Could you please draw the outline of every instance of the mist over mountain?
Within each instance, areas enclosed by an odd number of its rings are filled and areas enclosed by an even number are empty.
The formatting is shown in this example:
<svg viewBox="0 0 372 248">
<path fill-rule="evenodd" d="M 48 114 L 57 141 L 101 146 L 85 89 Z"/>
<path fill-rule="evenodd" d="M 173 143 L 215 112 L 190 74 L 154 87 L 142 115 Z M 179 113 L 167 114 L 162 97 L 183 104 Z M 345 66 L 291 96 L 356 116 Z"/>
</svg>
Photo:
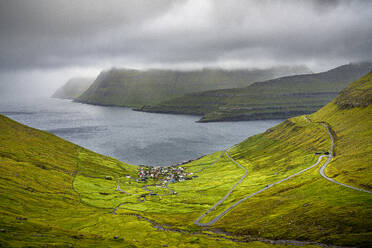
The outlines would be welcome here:
<svg viewBox="0 0 372 248">
<path fill-rule="evenodd" d="M 366 74 L 372 70 L 372 63 L 366 62 L 340 66 L 326 72 L 283 77 L 262 82 L 258 82 L 246 87 L 234 89 L 227 89 L 194 93 L 159 103 L 152 106 L 144 106 L 139 110 L 150 112 L 182 114 L 189 114 L 202 115 L 201 122 L 218 121 L 233 121 L 267 119 L 283 119 L 298 115 L 311 113 L 316 111 L 334 98 L 338 93 L 342 89 L 351 82 Z"/>
<path fill-rule="evenodd" d="M 88 89 L 95 79 L 93 78 L 71 78 L 61 87 L 57 89 L 57 91 L 51 96 L 55 98 L 68 99 L 75 99 L 78 97 Z"/>
<path fill-rule="evenodd" d="M 102 105 L 127 106 L 137 106 L 153 104 L 164 100 L 169 99 L 189 93 L 209 90 L 242 87 L 259 80 L 264 80 L 280 76 L 311 72 L 306 66 L 300 66 L 290 67 L 284 66 L 267 69 L 247 69 L 235 70 L 209 69 L 185 71 L 173 70 L 164 70 L 156 69 L 143 71 L 130 69 L 112 69 L 101 73 L 94 82 L 91 87 L 80 96 L 76 101 L 87 103 Z"/>
<path fill-rule="evenodd" d="M 370 172 L 372 109 L 371 100 L 372 76 L 371 72 L 345 88 L 337 98 L 315 113 L 291 118 L 228 149 L 201 157 L 178 166 L 159 168 L 132 165 L 101 155 L 57 137 L 47 132 L 30 128 L 0 114 L 0 157 L 2 161 L 0 183 L 0 245 L 6 247 L 46 246 L 107 247 L 233 247 L 256 248 L 297 247 L 301 245 L 309 247 L 371 247 L 370 231 L 372 222 L 370 209 L 372 189 Z M 364 91 L 362 98 L 357 97 Z"/>
<path fill-rule="evenodd" d="M 123 247 L 258 248 L 322 248 L 372 248 L 372 0 L 70 0 L 0 0 L 0 247 Z"/>
<path fill-rule="evenodd" d="M 56 90 L 64 82 L 75 75 L 93 77 L 98 75 L 99 71 L 114 67 L 144 69 L 155 68 L 167 70 L 193 70 L 209 67 L 217 67 L 228 69 L 258 68 L 263 69 L 284 65 L 290 66 L 305 65 L 315 72 L 327 70 L 342 64 L 369 60 L 372 56 L 372 32 L 370 26 L 372 19 L 372 2 L 359 0 L 347 1 L 343 0 L 329 1 L 311 0 L 307 1 L 235 0 L 228 1 L 202 0 L 185 0 L 177 1 L 161 0 L 147 1 L 143 0 L 129 1 L 107 0 L 90 1 L 56 0 L 52 1 L 38 0 L 0 1 L 0 84 L 7 88 L 11 88 L 10 84 L 21 81 L 27 84 L 32 84 L 40 91 L 51 88 L 50 92 Z M 6 74 L 11 75 L 14 80 L 10 80 Z"/>
</svg>

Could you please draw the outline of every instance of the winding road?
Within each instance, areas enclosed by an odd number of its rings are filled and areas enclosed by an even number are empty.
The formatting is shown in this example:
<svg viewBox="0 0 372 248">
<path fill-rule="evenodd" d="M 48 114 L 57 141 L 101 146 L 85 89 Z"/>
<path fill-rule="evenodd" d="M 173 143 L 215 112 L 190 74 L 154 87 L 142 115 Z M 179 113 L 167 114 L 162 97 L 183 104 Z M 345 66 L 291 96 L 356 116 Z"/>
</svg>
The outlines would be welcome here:
<svg viewBox="0 0 372 248">
<path fill-rule="evenodd" d="M 213 211 L 227 199 L 237 186 L 241 184 L 248 174 L 248 170 L 231 157 L 229 154 L 230 149 L 236 145 L 230 147 L 223 151 L 217 159 L 212 163 L 207 166 L 200 169 L 193 173 L 197 173 L 202 171 L 210 167 L 215 164 L 225 155 L 234 163 L 238 166 L 243 169 L 245 173 L 240 179 L 229 191 L 226 195 L 213 206 L 205 212 L 198 218 L 194 222 L 195 225 L 206 227 L 214 224 L 218 221 L 225 215 L 238 205 L 244 201 L 276 185 L 286 181 L 316 166 L 320 163 L 323 158 L 327 158 L 326 162 L 320 167 L 319 172 L 321 176 L 330 181 L 337 184 L 351 189 L 368 193 L 372 193 L 372 192 L 367 190 L 347 185 L 330 178 L 325 175 L 325 170 L 327 166 L 333 158 L 334 150 L 334 138 L 331 131 L 330 127 L 324 123 L 319 123 L 324 127 L 325 127 L 329 136 L 331 143 L 330 150 L 330 154 L 326 155 L 320 155 L 316 163 L 302 170 L 283 179 L 268 185 L 261 189 L 247 196 L 236 202 L 214 218 L 208 222 L 204 223 L 200 222 L 204 217 Z M 146 185 L 141 188 L 149 192 L 149 193 L 141 195 L 138 200 L 141 202 L 145 201 L 147 195 L 153 194 L 153 191 L 147 188 L 147 186 L 158 186 L 156 185 Z M 125 191 L 120 188 L 118 180 L 116 182 L 117 186 L 116 190 L 130 195 L 138 195 L 140 194 L 133 194 Z M 170 193 L 164 195 L 170 195 L 175 193 L 174 191 L 168 188 L 169 180 L 166 185 L 162 185 L 162 187 L 168 189 Z M 115 214 L 116 210 L 122 205 L 129 203 L 130 202 L 125 202 L 120 204 L 114 209 L 112 213 Z M 308 118 L 304 117 L 310 122 L 312 121 Z M 142 197 L 143 199 L 139 199 Z"/>
<path fill-rule="evenodd" d="M 321 123 L 326 129 L 328 133 L 329 137 L 331 141 L 331 145 L 329 158 L 325 164 L 320 168 L 319 172 L 321 175 L 323 177 L 328 180 L 332 182 L 340 185 L 351 189 L 368 193 L 372 193 L 372 191 L 370 191 L 363 189 L 355 187 L 341 183 L 333 179 L 326 176 L 324 171 L 326 168 L 328 164 L 333 157 L 334 151 L 334 138 L 330 129 L 326 124 L 322 123 Z"/>
<path fill-rule="evenodd" d="M 329 127 L 325 124 L 321 123 L 326 129 L 329 136 L 331 142 L 330 153 L 329 155 L 320 155 L 316 163 L 288 177 L 274 183 L 270 184 L 263 188 L 249 195 L 238 201 L 210 221 L 206 223 L 201 223 L 200 220 L 204 218 L 208 214 L 213 211 L 216 207 L 223 203 L 232 192 L 245 178 L 248 174 L 247 169 L 232 158 L 231 158 L 229 154 L 229 150 L 233 147 L 228 148 L 226 151 L 226 156 L 233 162 L 244 170 L 245 174 L 241 178 L 238 183 L 235 184 L 225 196 L 212 207 L 202 214 L 198 219 L 194 221 L 194 224 L 201 226 L 209 226 L 214 224 L 218 221 L 235 207 L 244 201 L 278 184 L 288 180 L 316 166 L 320 163 L 322 159 L 326 157 L 327 161 L 320 167 L 319 173 L 326 179 L 332 182 L 348 188 L 368 193 L 372 193 L 372 192 L 367 190 L 358 188 L 341 183 L 334 180 L 326 176 L 324 172 L 325 169 L 333 157 L 334 151 L 334 138 Z M 216 162 L 217 162 L 224 153 L 222 153 Z M 307 117 L 307 120 L 311 121 Z"/>
<path fill-rule="evenodd" d="M 322 158 L 327 157 L 328 157 L 328 159 L 326 163 L 330 161 L 330 157 L 326 155 L 320 155 L 316 163 L 286 178 L 271 184 L 270 184 L 263 188 L 249 195 L 238 201 L 210 221 L 206 223 L 200 223 L 200 220 L 206 216 L 206 215 L 212 211 L 226 199 L 231 193 L 236 186 L 241 183 L 248 174 L 247 170 L 241 165 L 233 159 L 232 159 L 228 153 L 226 153 L 229 158 L 236 164 L 243 168 L 246 172 L 246 173 L 234 187 L 229 191 L 227 195 L 211 208 L 197 219 L 194 223 L 195 224 L 199 226 L 209 226 L 214 224 L 218 221 L 225 215 L 238 205 L 244 201 L 278 184 L 288 180 L 291 178 L 296 176 L 318 165 L 322 159 Z"/>
<path fill-rule="evenodd" d="M 245 173 L 241 178 L 230 190 L 225 196 L 212 207 L 209 209 L 197 219 L 194 223 L 195 224 L 201 226 L 208 226 L 213 224 L 219 220 L 224 214 L 220 216 L 220 215 L 215 218 L 209 222 L 207 223 L 202 223 L 199 221 L 212 211 L 218 206 L 223 203 L 232 192 L 245 178 L 248 174 L 248 173 L 247 169 L 238 163 L 233 159 L 230 157 L 228 153 L 229 151 L 232 147 L 231 147 L 226 150 L 226 154 L 228 158 L 232 160 L 235 164 L 242 168 L 245 172 Z M 222 155 L 217 159 L 219 160 Z"/>
</svg>

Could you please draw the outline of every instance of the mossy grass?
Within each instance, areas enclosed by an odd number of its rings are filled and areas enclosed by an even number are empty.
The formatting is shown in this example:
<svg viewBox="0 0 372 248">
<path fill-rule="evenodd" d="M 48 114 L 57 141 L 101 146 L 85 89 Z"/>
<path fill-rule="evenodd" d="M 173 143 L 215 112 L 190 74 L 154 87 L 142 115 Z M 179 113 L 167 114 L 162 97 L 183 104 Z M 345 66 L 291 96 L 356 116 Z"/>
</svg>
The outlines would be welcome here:
<svg viewBox="0 0 372 248">
<path fill-rule="evenodd" d="M 149 222 L 134 216 L 127 215 L 120 209 L 115 215 L 111 212 L 121 202 L 131 202 L 138 205 L 136 197 L 115 191 L 116 187 L 115 179 L 120 178 L 121 187 L 126 188 L 130 187 L 133 192 L 141 193 L 143 184 L 137 183 L 126 178 L 127 175 L 136 176 L 136 167 L 121 162 L 95 153 L 74 145 L 48 133 L 30 128 L 15 122 L 4 116 L 0 116 L 0 163 L 0 244 L 4 247 L 34 247 L 47 246 L 66 247 L 70 246 L 87 247 L 160 247 L 164 245 L 170 247 L 272 247 L 272 245 L 259 242 L 240 243 L 225 239 L 212 237 L 201 233 L 197 234 L 159 231 Z M 149 198 L 141 211 L 135 211 L 136 214 L 144 214 L 143 209 L 153 210 L 160 208 L 159 214 L 167 218 L 169 209 L 176 213 L 174 205 L 167 208 L 165 203 L 159 204 L 159 198 Z M 182 213 L 183 205 L 179 202 L 178 207 Z M 107 180 L 108 176 L 114 180 Z M 285 247 L 281 245 L 274 247 Z"/>
<path fill-rule="evenodd" d="M 342 108 L 333 102 L 313 115 L 291 118 L 261 134 L 251 137 L 227 151 L 220 151 L 183 165 L 188 172 L 193 172 L 194 179 L 168 184 L 170 190 L 160 186 L 160 181 L 136 182 L 137 167 L 98 154 L 68 142 L 48 133 L 30 128 L 15 122 L 4 116 L 0 116 L 0 245 L 14 247 L 52 245 L 58 246 L 105 247 L 196 247 L 285 247 L 281 244 L 269 244 L 252 240 L 296 240 L 350 246 L 369 247 L 372 223 L 371 212 L 372 198 L 370 194 L 353 190 L 325 180 L 319 173 L 319 168 L 325 159 L 318 166 L 271 188 L 243 202 L 230 211 L 217 223 L 205 229 L 193 224 L 198 217 L 220 200 L 246 172 L 234 163 L 227 154 L 247 169 L 248 175 L 224 202 L 201 221 L 207 222 L 236 202 L 248 195 L 314 164 L 320 154 L 329 151 L 330 141 L 327 131 L 319 122 L 327 123 L 335 137 L 335 156 L 326 169 L 327 175 L 343 183 L 366 189 L 371 189 L 371 119 L 372 105 L 349 108 Z M 304 247 L 316 247 L 317 243 L 303 243 Z M 151 196 L 149 190 L 155 192 Z"/>
</svg>

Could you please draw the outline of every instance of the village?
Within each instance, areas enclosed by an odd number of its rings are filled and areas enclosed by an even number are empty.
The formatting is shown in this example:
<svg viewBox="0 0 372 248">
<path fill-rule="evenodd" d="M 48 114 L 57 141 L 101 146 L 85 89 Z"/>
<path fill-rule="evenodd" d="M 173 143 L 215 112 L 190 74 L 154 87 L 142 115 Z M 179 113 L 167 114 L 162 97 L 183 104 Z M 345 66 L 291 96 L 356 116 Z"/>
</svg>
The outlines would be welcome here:
<svg viewBox="0 0 372 248">
<path fill-rule="evenodd" d="M 198 177 L 192 174 L 192 172 L 188 173 L 187 173 L 185 168 L 183 167 L 178 166 L 160 167 L 142 166 L 138 168 L 138 177 L 137 181 L 141 181 L 145 182 L 149 179 L 158 180 L 162 180 L 163 184 L 167 185 L 170 183 L 178 182 L 188 180 Z"/>
</svg>

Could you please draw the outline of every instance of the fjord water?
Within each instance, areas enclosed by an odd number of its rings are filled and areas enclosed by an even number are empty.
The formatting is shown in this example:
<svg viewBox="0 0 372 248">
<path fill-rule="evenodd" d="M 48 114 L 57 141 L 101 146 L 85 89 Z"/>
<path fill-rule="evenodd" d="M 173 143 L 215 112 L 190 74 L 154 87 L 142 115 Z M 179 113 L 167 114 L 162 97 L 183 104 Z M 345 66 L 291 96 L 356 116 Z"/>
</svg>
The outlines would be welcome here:
<svg viewBox="0 0 372 248">
<path fill-rule="evenodd" d="M 113 157 L 125 162 L 134 164 L 158 165 L 162 166 L 180 162 L 218 151 L 242 141 L 248 137 L 264 131 L 282 121 L 278 120 L 253 121 L 239 122 L 197 123 L 199 117 L 193 116 L 145 113 L 133 111 L 129 108 L 107 107 L 76 103 L 69 100 L 65 100 L 49 98 L 40 98 L 36 99 L 0 99 L 0 113 L 5 115 L 19 122 L 32 127 L 50 132 L 62 138 L 99 153 Z"/>
</svg>

